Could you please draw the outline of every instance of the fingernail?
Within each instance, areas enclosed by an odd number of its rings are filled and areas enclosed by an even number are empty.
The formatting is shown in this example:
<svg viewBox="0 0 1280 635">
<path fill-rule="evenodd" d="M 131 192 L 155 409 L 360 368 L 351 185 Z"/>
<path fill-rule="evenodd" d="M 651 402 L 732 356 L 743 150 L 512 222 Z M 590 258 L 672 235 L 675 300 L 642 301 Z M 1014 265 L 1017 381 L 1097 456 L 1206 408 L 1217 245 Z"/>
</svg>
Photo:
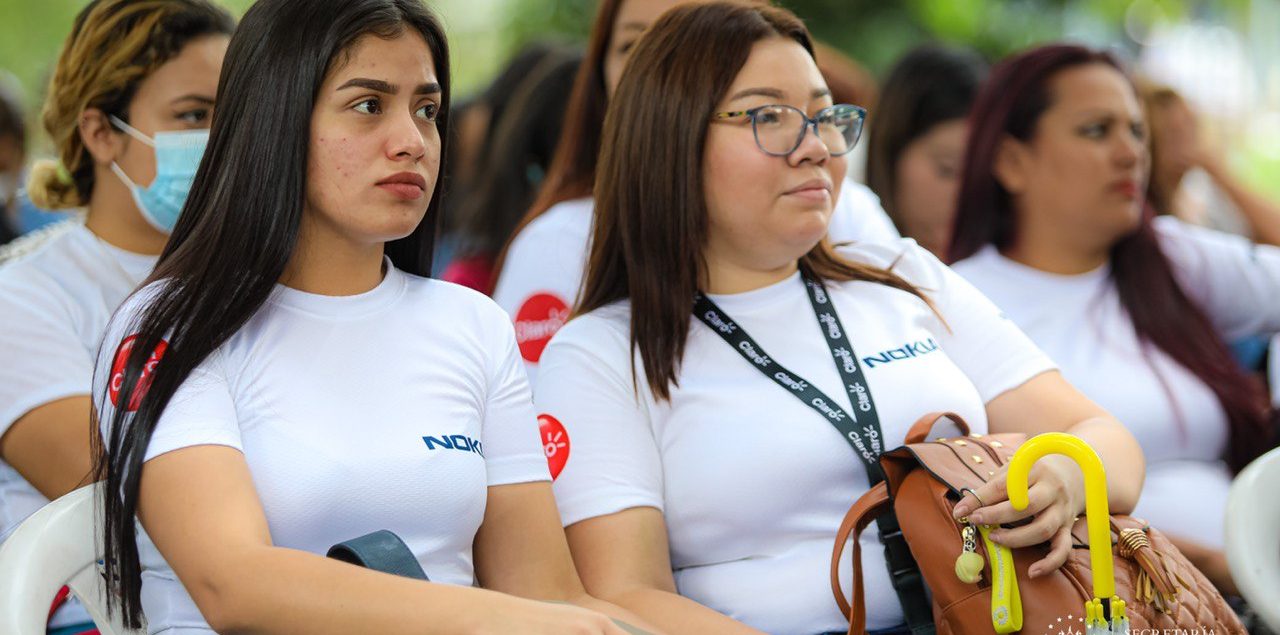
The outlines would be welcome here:
<svg viewBox="0 0 1280 635">
<path fill-rule="evenodd" d="M 1040 573 L 1040 569 L 1034 566 L 1028 569 L 1028 573 L 1029 577 L 1033 579 L 1039 577 Z"/>
</svg>

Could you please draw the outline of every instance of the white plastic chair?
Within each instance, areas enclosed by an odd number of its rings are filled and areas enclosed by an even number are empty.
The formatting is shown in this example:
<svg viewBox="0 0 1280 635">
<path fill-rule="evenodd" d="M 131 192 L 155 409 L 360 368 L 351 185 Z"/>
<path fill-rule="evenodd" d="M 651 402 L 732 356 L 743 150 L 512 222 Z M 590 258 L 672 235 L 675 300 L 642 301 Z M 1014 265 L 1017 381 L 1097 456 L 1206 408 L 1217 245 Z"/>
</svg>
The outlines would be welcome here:
<svg viewBox="0 0 1280 635">
<path fill-rule="evenodd" d="M 1280 495 L 1280 447 L 1263 455 L 1246 467 L 1236 478 L 1230 489 L 1225 527 L 1226 555 L 1232 576 L 1243 597 L 1272 632 L 1280 633 Z"/>
<path fill-rule="evenodd" d="M 50 503 L 24 521 L 0 547 L 0 633 L 7 635 L 44 635 L 50 606 L 61 586 L 68 586 L 86 609 L 103 635 L 142 635 L 142 631 L 125 630 L 118 620 L 107 620 L 105 594 L 98 566 L 100 542 L 94 537 L 95 495 L 99 486 L 89 485 L 78 489 Z"/>
<path fill-rule="evenodd" d="M 1270 342 L 1268 357 L 1269 361 L 1267 374 L 1269 378 L 1270 388 L 1273 406 L 1280 407 L 1280 335 L 1275 335 Z"/>
</svg>

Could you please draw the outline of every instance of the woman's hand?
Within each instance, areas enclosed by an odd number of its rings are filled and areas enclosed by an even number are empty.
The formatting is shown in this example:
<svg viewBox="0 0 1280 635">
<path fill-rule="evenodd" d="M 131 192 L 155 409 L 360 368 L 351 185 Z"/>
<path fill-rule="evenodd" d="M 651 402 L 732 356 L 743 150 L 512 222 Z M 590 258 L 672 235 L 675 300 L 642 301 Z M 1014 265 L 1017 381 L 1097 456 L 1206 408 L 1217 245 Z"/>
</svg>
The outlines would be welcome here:
<svg viewBox="0 0 1280 635">
<path fill-rule="evenodd" d="M 1007 464 L 991 480 L 975 491 L 967 491 L 954 509 L 954 517 L 958 519 L 965 517 L 974 524 L 996 526 L 1035 517 L 1030 523 L 1016 528 L 998 528 L 989 533 L 992 541 L 1011 548 L 1025 547 L 1050 542 L 1052 547 L 1045 558 L 1030 565 L 1029 575 L 1033 578 L 1052 572 L 1064 564 L 1072 547 L 1071 528 L 1084 508 L 1084 480 L 1080 469 L 1068 456 L 1052 455 L 1037 461 L 1030 471 L 1028 481 L 1028 507 L 1021 511 L 1015 510 L 1007 497 Z"/>
<path fill-rule="evenodd" d="M 483 623 L 476 633 L 485 634 L 525 633 L 533 635 L 628 635 L 627 631 L 622 628 L 606 615 L 590 610 L 562 603 L 552 603 L 507 596 L 508 601 L 486 612 L 482 617 Z"/>
</svg>

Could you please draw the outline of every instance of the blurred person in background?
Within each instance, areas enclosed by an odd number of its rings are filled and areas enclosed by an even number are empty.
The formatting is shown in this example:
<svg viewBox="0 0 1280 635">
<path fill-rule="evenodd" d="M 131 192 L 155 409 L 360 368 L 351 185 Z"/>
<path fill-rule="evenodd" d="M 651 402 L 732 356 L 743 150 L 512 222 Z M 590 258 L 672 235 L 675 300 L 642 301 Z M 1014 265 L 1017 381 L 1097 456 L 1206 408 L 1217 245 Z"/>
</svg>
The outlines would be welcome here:
<svg viewBox="0 0 1280 635">
<path fill-rule="evenodd" d="M 28 174 L 27 165 L 26 143 L 29 139 L 27 134 L 22 92 L 17 79 L 7 72 L 0 70 L 0 235 L 9 232 L 10 238 L 27 234 L 75 216 L 74 211 L 52 211 L 38 208 L 31 200 L 26 188 Z M 0 251 L 0 263 L 12 257 L 13 249 Z"/>
<path fill-rule="evenodd" d="M 582 56 L 581 52 L 570 49 L 550 50 L 505 100 L 504 112 L 490 126 L 485 152 L 463 200 L 456 203 L 459 214 L 454 240 L 454 258 L 441 278 L 487 293 L 491 291 L 495 260 L 528 209 L 551 163 L 561 132 L 565 109 Z"/>
<path fill-rule="evenodd" d="M 1280 206 L 1244 183 L 1232 170 L 1222 149 L 1209 141 L 1199 116 L 1179 93 L 1168 86 L 1139 81 L 1137 87 L 1149 128 L 1148 147 L 1151 158 L 1151 175 L 1146 198 L 1156 214 L 1171 215 L 1192 224 L 1251 237 L 1259 243 L 1280 245 Z M 1269 338 L 1255 335 L 1228 342 L 1233 354 L 1246 369 L 1265 375 Z"/>
<path fill-rule="evenodd" d="M 16 215 L 18 196 L 25 163 L 26 143 L 26 125 L 20 97 L 9 85 L 7 74 L 0 69 L 0 245 L 7 243 L 18 235 L 18 229 Z"/>
<path fill-rule="evenodd" d="M 535 201 L 498 260 L 493 298 L 511 315 L 530 380 L 534 381 L 541 353 L 553 334 L 567 321 L 583 280 L 593 216 L 596 160 L 601 148 L 601 132 L 609 99 L 617 85 L 632 50 L 650 24 L 671 7 L 683 4 L 683 0 L 603 0 L 598 8 L 589 37 L 585 56 L 575 80 L 554 160 Z M 828 233 L 835 242 L 863 241 L 882 242 L 896 240 L 898 235 L 869 188 L 845 178 Z"/>
<path fill-rule="evenodd" d="M 1170 87 L 1148 83 L 1139 83 L 1139 93 L 1150 130 L 1148 140 L 1151 157 L 1151 178 L 1146 197 L 1158 214 L 1169 214 L 1191 223 L 1225 231 L 1235 230 L 1261 243 L 1280 245 L 1280 205 L 1244 183 L 1232 169 L 1222 149 L 1213 145 L 1206 137 L 1199 116 L 1182 96 Z M 1189 182 L 1198 172 L 1208 179 L 1198 196 L 1188 191 L 1194 185 Z"/>
<path fill-rule="evenodd" d="M 442 184 L 447 194 L 442 202 L 442 211 L 440 221 L 441 236 L 438 242 L 432 269 L 436 276 L 442 275 L 454 258 L 468 206 L 476 187 L 477 176 L 491 156 L 492 134 L 505 113 L 513 95 L 543 58 L 559 48 L 553 42 L 536 41 L 522 47 L 492 81 L 478 93 L 467 98 L 459 98 L 451 108 L 452 123 L 449 144 L 454 151 L 449 153 L 442 168 Z"/>
<path fill-rule="evenodd" d="M 950 242 L 963 155 L 968 132 L 967 115 L 987 71 L 987 64 L 975 52 L 927 44 L 909 52 L 890 69 L 882 90 L 879 105 L 869 116 L 867 182 L 903 236 L 912 238 L 939 258 L 945 258 Z"/>
<path fill-rule="evenodd" d="M 985 293 L 1058 364 L 1067 380 L 1123 422 L 1140 442 L 1148 461 L 1144 491 L 1133 514 L 1162 529 L 1225 594 L 1236 593 L 1223 552 L 1223 522 L 1227 495 L 1234 473 L 1276 444 L 1272 415 L 1266 389 L 1235 362 L 1224 341 L 1280 331 L 1280 249 L 1190 225 L 1169 216 L 1154 218 L 1144 199 L 1148 171 L 1147 128 L 1135 89 L 1117 61 L 1108 54 L 1073 45 L 1049 45 L 1011 57 L 995 68 L 975 101 L 950 253 L 954 269 Z"/>
<path fill-rule="evenodd" d="M 85 483 L 90 470 L 90 394 L 94 360 L 107 322 L 120 303 L 150 272 L 183 203 L 202 150 L 214 104 L 220 69 L 234 23 L 228 12 L 207 0 L 94 0 L 79 13 L 64 44 L 44 103 L 43 124 L 60 158 L 34 166 L 26 189 L 37 206 L 44 209 L 86 208 L 84 218 L 16 240 L 10 247 L 0 274 L 0 422 L 0 540 L 23 520 L 49 501 Z M 55 615 L 52 624 L 63 628 L 88 619 L 74 607 Z"/>
</svg>

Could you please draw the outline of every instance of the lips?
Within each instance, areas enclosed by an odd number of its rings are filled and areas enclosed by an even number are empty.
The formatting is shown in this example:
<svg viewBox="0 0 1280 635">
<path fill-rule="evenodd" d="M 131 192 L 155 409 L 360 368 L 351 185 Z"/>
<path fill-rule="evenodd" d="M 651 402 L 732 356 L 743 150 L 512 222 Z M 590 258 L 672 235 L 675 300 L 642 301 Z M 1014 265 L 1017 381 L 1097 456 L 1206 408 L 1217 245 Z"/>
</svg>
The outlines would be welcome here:
<svg viewBox="0 0 1280 635">
<path fill-rule="evenodd" d="M 825 203 L 830 200 L 832 188 L 831 184 L 828 180 L 817 178 L 806 181 L 798 186 L 784 192 L 783 195 L 804 201 L 816 203 Z"/>
<path fill-rule="evenodd" d="M 808 192 L 815 193 L 818 191 L 830 192 L 832 188 L 831 183 L 824 179 L 811 179 L 792 189 L 785 192 L 785 194 L 796 194 Z"/>
<path fill-rule="evenodd" d="M 425 178 L 418 174 L 410 172 L 401 172 L 385 178 L 374 184 L 378 187 L 404 200 L 413 200 L 423 196 L 427 186 Z"/>
<path fill-rule="evenodd" d="M 1113 183 L 1111 187 L 1112 190 L 1127 198 L 1136 199 L 1140 194 L 1140 187 L 1138 181 L 1131 179 L 1123 179 Z"/>
</svg>

